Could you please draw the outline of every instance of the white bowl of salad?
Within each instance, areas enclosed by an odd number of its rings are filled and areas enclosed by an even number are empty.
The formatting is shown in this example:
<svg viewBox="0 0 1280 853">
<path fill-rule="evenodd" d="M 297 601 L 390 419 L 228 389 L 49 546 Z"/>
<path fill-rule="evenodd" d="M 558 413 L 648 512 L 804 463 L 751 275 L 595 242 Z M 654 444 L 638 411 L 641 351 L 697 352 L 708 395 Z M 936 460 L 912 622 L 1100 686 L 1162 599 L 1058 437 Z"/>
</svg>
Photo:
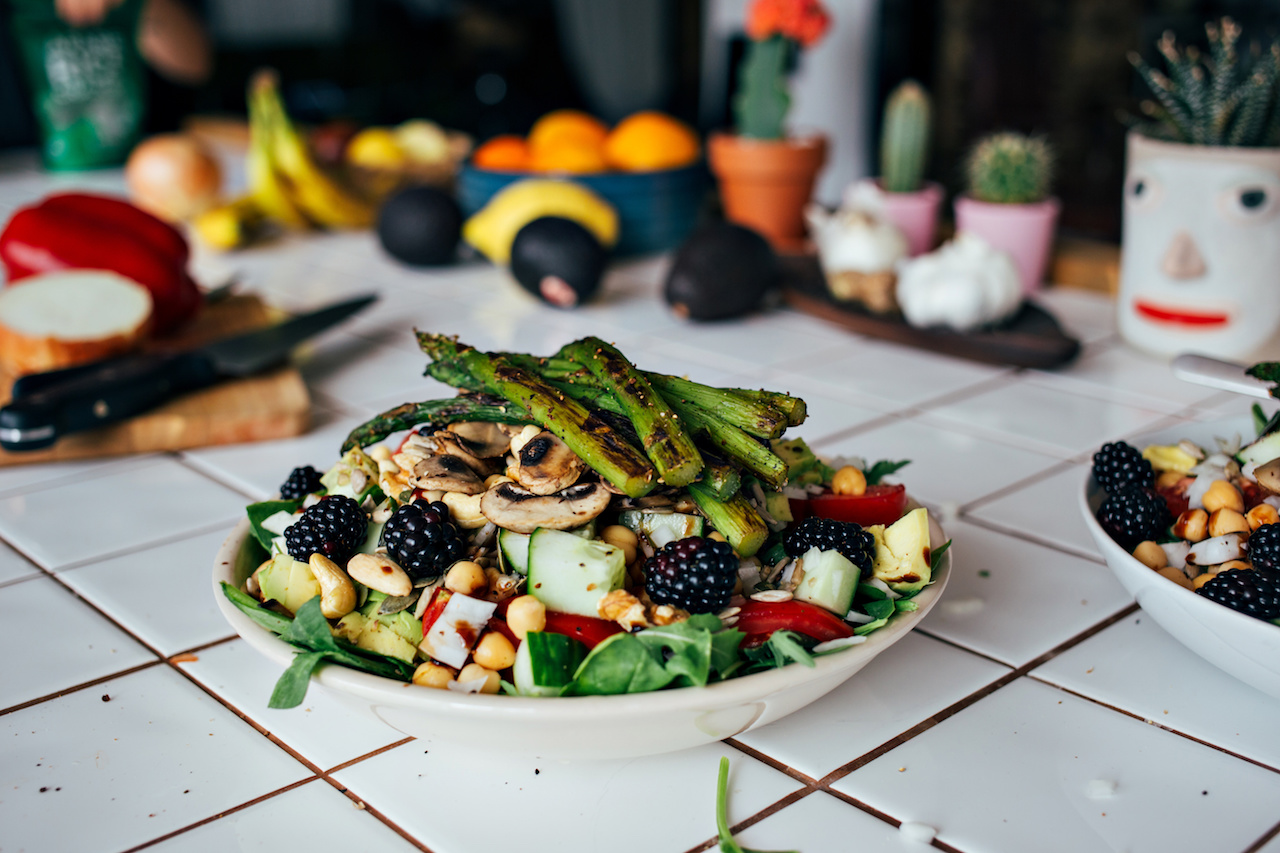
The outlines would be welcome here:
<svg viewBox="0 0 1280 853">
<path fill-rule="evenodd" d="M 289 475 L 278 499 L 252 504 L 213 564 L 216 598 L 227 619 L 250 644 L 286 668 L 268 702 L 272 708 L 296 707 L 312 681 L 406 734 L 494 750 L 569 759 L 635 756 L 690 748 L 768 724 L 828 693 L 919 623 L 945 588 L 950 560 L 941 528 L 889 478 L 906 462 L 823 461 L 785 431 L 806 418 L 802 399 L 766 390 L 710 388 L 683 378 L 642 372 L 604 341 L 588 337 L 547 358 L 476 351 L 447 337 L 419 334 L 431 375 L 462 390 L 458 397 L 399 406 L 352 430 L 339 459 L 323 473 L 304 465 Z"/>
<path fill-rule="evenodd" d="M 1280 697 L 1280 583 L 1272 542 L 1280 542 L 1280 500 L 1272 474 L 1280 465 L 1264 466 L 1280 456 L 1280 435 L 1259 410 L 1254 416 L 1197 424 L 1183 424 L 1104 446 L 1095 457 L 1093 470 L 1080 497 L 1080 507 L 1088 527 L 1109 567 L 1142 607 L 1171 636 L 1215 666 L 1270 696 Z"/>
</svg>

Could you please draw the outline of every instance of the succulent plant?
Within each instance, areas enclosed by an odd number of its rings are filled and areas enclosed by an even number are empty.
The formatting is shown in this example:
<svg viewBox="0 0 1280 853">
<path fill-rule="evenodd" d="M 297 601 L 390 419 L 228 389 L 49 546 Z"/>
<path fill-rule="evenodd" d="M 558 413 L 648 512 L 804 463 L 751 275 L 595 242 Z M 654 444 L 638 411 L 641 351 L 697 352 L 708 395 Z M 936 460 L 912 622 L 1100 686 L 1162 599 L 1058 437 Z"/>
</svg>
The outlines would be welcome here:
<svg viewBox="0 0 1280 853">
<path fill-rule="evenodd" d="M 1142 111 L 1151 120 L 1138 126 L 1145 135 L 1191 144 L 1251 147 L 1280 146 L 1280 43 L 1274 42 L 1264 47 L 1254 43 L 1240 50 L 1241 27 L 1228 17 L 1205 25 L 1210 49 L 1207 56 L 1194 46 L 1179 50 L 1172 32 L 1165 32 L 1156 44 L 1168 67 L 1168 75 L 1152 67 L 1134 52 L 1128 57 L 1155 97 L 1142 103 Z"/>
<path fill-rule="evenodd" d="M 886 191 L 898 193 L 916 192 L 922 183 L 928 149 L 931 114 L 931 105 L 928 93 L 915 80 L 907 80 L 897 86 L 887 99 L 883 122 L 880 152 L 882 185 Z"/>
<path fill-rule="evenodd" d="M 966 171 L 969 195 L 979 201 L 1009 204 L 1022 204 L 1042 201 L 1048 196 L 1052 177 L 1053 157 L 1051 149 L 1045 139 L 1012 132 L 1000 132 L 982 138 L 971 151 L 966 162 Z"/>
</svg>

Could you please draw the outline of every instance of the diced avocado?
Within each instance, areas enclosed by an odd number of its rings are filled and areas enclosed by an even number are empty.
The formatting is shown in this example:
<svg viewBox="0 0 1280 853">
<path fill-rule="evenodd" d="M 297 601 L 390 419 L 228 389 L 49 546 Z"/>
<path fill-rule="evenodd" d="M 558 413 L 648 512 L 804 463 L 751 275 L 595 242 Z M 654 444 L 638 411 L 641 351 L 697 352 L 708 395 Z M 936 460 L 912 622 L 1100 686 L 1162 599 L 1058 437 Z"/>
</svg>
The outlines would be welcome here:
<svg viewBox="0 0 1280 853">
<path fill-rule="evenodd" d="M 568 532 L 539 528 L 530 537 L 528 556 L 528 592 L 540 600 L 550 610 L 594 617 L 598 617 L 597 604 L 605 594 L 624 585 L 626 577 L 625 559 L 622 550 L 599 540 L 586 540 Z"/>
<path fill-rule="evenodd" d="M 379 614 L 378 610 L 383 600 L 387 598 L 386 594 L 379 591 L 370 589 L 366 600 L 359 611 L 370 623 L 377 622 L 394 631 L 415 647 L 422 641 L 422 622 L 414 617 L 412 609 L 400 611 L 393 614 Z"/>
<path fill-rule="evenodd" d="M 776 439 L 771 442 L 772 451 L 785 461 L 788 467 L 788 482 L 791 486 L 828 483 L 833 473 L 832 469 L 820 460 L 807 445 L 802 438 L 784 440 Z"/>
<path fill-rule="evenodd" d="M 395 630 L 375 619 L 369 619 L 354 642 L 360 648 L 412 662 L 416 654 L 416 645 L 411 643 Z"/>
<path fill-rule="evenodd" d="M 820 606 L 843 617 L 849 612 L 860 577 L 860 569 L 838 551 L 810 548 L 802 557 L 803 578 L 793 594 L 796 599 Z"/>
<path fill-rule="evenodd" d="M 1263 436 L 1239 451 L 1237 458 L 1242 466 L 1251 464 L 1256 465 L 1261 465 L 1280 457 L 1280 430 Z"/>
<path fill-rule="evenodd" d="M 265 564 L 254 573 L 260 590 L 260 600 L 264 602 L 273 601 L 283 604 L 286 599 L 290 572 L 292 568 L 293 558 L 286 554 L 274 554 L 270 562 Z"/>
<path fill-rule="evenodd" d="M 357 610 L 343 616 L 333 628 L 334 636 L 352 643 L 357 643 L 359 636 L 363 631 L 367 621 L 367 617 Z"/>
<path fill-rule="evenodd" d="M 619 513 L 619 523 L 640 535 L 644 535 L 655 548 L 660 548 L 670 542 L 693 536 L 701 536 L 703 532 L 704 520 L 702 516 L 669 512 L 664 513 L 639 510 L 627 510 Z"/>
<path fill-rule="evenodd" d="M 531 631 L 517 649 L 515 662 L 513 666 L 513 681 L 519 694 L 523 696 L 543 697 L 560 695 L 565 685 L 569 684 L 587 653 L 586 647 L 575 639 L 561 634 Z"/>
<path fill-rule="evenodd" d="M 277 536 L 283 535 L 285 531 L 292 523 L 301 518 L 301 515 L 287 510 L 279 510 L 261 521 L 260 526 L 265 530 Z"/>
<path fill-rule="evenodd" d="M 875 538 L 876 551 L 872 569 L 872 576 L 881 580 L 896 592 L 903 593 L 915 592 L 924 587 L 931 579 L 931 544 L 927 511 L 922 507 L 910 511 L 891 526 L 875 525 L 865 529 Z"/>
<path fill-rule="evenodd" d="M 285 598 L 281 603 L 290 611 L 294 613 L 307 601 L 321 594 L 320 586 L 312 573 L 308 563 L 290 558 L 292 562 Z"/>
<path fill-rule="evenodd" d="M 320 479 L 328 495 L 345 495 L 357 500 L 368 486 L 377 482 L 379 471 L 377 462 L 357 447 L 349 451 L 331 468 Z M 364 476 L 352 476 L 355 471 L 359 472 Z"/>
<path fill-rule="evenodd" d="M 790 523 L 795 520 L 791 510 L 790 500 L 784 493 L 772 491 L 765 491 L 765 508 L 769 515 L 778 522 Z"/>
</svg>

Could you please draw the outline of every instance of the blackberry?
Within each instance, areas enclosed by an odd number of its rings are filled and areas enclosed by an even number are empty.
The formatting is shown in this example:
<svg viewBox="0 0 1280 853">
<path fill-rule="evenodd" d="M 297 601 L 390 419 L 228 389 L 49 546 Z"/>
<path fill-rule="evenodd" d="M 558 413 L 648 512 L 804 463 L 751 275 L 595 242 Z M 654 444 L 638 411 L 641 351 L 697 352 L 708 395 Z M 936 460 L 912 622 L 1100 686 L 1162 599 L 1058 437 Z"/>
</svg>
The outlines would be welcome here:
<svg viewBox="0 0 1280 853">
<path fill-rule="evenodd" d="M 1238 612 L 1263 620 L 1280 619 L 1280 572 L 1256 569 L 1231 569 L 1221 572 L 1196 590 L 1201 595 Z"/>
<path fill-rule="evenodd" d="M 411 503 L 400 506 L 386 523 L 382 536 L 382 543 L 386 546 L 389 556 L 406 571 L 413 580 L 428 580 L 440 577 L 453 563 L 465 557 L 465 543 L 456 526 L 451 522 L 449 508 L 442 502 L 429 502 L 423 499 L 416 499 Z"/>
<path fill-rule="evenodd" d="M 783 544 L 787 555 L 793 558 L 801 556 L 808 550 L 815 547 L 821 550 L 835 550 L 843 555 L 859 568 L 863 578 L 870 574 L 875 554 L 875 539 L 857 523 L 814 517 L 808 517 L 786 535 Z"/>
<path fill-rule="evenodd" d="M 321 487 L 321 474 L 312 466 L 295 467 L 279 490 L 281 498 L 285 500 L 299 500 L 310 494 L 318 491 Z"/>
<path fill-rule="evenodd" d="M 1274 571 L 1280 571 L 1280 524 L 1273 523 L 1260 526 L 1249 537 L 1247 541 L 1247 547 L 1250 563 L 1257 569 L 1264 569 Z"/>
<path fill-rule="evenodd" d="M 1151 487 L 1155 480 L 1154 471 L 1149 461 L 1143 458 L 1140 451 L 1123 441 L 1105 444 L 1094 454 L 1092 471 L 1095 479 L 1100 487 L 1109 494 L 1123 486 L 1131 484 L 1144 487 Z"/>
<path fill-rule="evenodd" d="M 1173 520 L 1165 500 L 1151 489 L 1127 484 L 1108 496 L 1097 511 L 1097 519 L 1105 531 L 1127 551 L 1131 552 L 1141 541 L 1159 539 Z"/>
<path fill-rule="evenodd" d="M 667 543 L 663 548 L 647 560 L 645 567 L 645 590 L 656 604 L 668 604 L 695 613 L 715 612 L 728 606 L 738 573 L 739 561 L 728 543 L 694 536 Z"/>
<path fill-rule="evenodd" d="M 368 522 L 367 516 L 355 500 L 345 495 L 332 495 L 325 497 L 302 513 L 301 518 L 286 529 L 284 534 L 288 553 L 297 560 L 307 562 L 313 553 L 320 553 L 343 566 L 365 540 Z"/>
</svg>

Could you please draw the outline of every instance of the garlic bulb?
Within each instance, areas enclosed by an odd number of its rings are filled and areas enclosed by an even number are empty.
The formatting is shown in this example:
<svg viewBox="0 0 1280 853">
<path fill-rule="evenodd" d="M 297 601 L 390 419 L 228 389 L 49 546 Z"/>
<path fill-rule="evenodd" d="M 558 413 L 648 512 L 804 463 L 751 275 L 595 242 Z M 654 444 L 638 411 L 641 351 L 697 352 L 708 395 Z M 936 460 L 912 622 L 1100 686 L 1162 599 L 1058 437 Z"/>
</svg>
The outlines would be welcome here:
<svg viewBox="0 0 1280 853">
<path fill-rule="evenodd" d="M 829 275 L 841 272 L 874 273 L 891 272 L 897 262 L 907 256 L 907 241 L 901 230 L 888 222 L 860 209 L 843 209 L 831 214 L 819 205 L 810 205 L 804 213 L 815 241 L 823 271 Z"/>
<path fill-rule="evenodd" d="M 1018 310 L 1023 298 L 1018 272 L 1008 254 L 995 248 L 976 235 L 961 233 L 953 240 L 933 252 L 899 264 L 896 297 L 907 323 L 915 327 L 944 326 L 966 332 L 1005 319 Z"/>
</svg>

